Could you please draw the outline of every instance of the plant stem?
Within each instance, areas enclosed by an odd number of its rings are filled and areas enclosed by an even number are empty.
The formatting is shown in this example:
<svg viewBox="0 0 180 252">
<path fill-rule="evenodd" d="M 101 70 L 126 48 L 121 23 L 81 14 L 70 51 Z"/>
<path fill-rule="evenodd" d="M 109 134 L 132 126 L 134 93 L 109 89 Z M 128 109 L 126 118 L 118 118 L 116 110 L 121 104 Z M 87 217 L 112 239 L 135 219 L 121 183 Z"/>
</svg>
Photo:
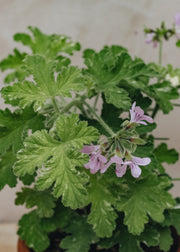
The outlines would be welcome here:
<svg viewBox="0 0 180 252">
<path fill-rule="evenodd" d="M 173 103 L 173 107 L 174 106 L 180 107 L 180 104 Z"/>
<path fill-rule="evenodd" d="M 151 117 L 154 119 L 159 109 L 159 105 L 157 103 L 154 109 Z"/>
<path fill-rule="evenodd" d="M 93 108 L 96 109 L 96 107 L 99 97 L 99 93 L 98 93 L 95 99 L 94 103 Z"/>
<path fill-rule="evenodd" d="M 52 100 L 53 104 L 55 109 L 58 114 L 61 114 L 58 107 L 57 103 L 55 99 L 55 97 L 53 97 Z"/>
<path fill-rule="evenodd" d="M 165 141 L 170 139 L 168 138 L 163 137 L 165 138 L 158 137 L 153 138 L 156 140 L 164 140 Z"/>
<path fill-rule="evenodd" d="M 83 104 L 86 105 L 86 106 L 92 114 L 96 117 L 98 121 L 108 133 L 112 136 L 116 135 L 115 134 L 110 127 L 106 124 L 102 118 L 98 115 L 97 114 L 93 108 L 87 103 L 84 101 L 83 100 Z"/>
<path fill-rule="evenodd" d="M 75 100 L 72 101 L 64 107 L 61 111 L 61 113 L 63 113 L 68 112 L 71 108 L 72 107 L 77 105 L 80 104 L 80 100 L 75 99 Z"/>
<path fill-rule="evenodd" d="M 162 42 L 162 38 L 160 38 L 159 45 L 159 51 L 158 64 L 161 65 L 162 65 L 162 47 L 163 43 Z"/>
<path fill-rule="evenodd" d="M 159 44 L 159 48 L 158 63 L 160 65 L 162 65 L 162 47 L 163 43 L 162 42 L 162 38 L 160 38 Z M 154 109 L 151 117 L 154 119 L 159 109 L 159 105 L 157 103 Z"/>
<path fill-rule="evenodd" d="M 172 178 L 172 181 L 180 181 L 180 178 Z"/>
</svg>

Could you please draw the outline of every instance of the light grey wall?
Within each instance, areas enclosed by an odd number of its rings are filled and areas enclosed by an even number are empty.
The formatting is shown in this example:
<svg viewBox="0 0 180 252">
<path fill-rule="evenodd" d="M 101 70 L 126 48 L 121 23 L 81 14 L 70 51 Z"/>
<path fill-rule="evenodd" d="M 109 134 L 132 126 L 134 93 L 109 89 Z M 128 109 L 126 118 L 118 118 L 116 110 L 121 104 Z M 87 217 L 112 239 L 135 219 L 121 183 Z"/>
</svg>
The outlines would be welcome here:
<svg viewBox="0 0 180 252">
<path fill-rule="evenodd" d="M 180 0 L 84 0 L 6 0 L 0 0 L 0 58 L 6 57 L 16 45 L 12 39 L 13 34 L 17 32 L 27 32 L 26 27 L 29 25 L 38 27 L 47 33 L 53 33 L 66 34 L 72 37 L 72 39 L 81 43 L 83 48 L 93 48 L 99 50 L 103 45 L 119 44 L 128 48 L 131 54 L 141 57 L 147 62 L 157 60 L 157 50 L 145 44 L 144 41 L 143 29 L 145 25 L 154 27 L 159 24 L 162 20 L 166 21 L 167 25 L 172 25 L 174 14 L 180 10 Z M 176 108 L 170 115 L 162 115 L 160 112 L 157 117 L 158 127 L 156 131 L 156 136 L 166 137 L 170 137 L 169 146 L 174 147 L 179 151 L 180 149 L 180 136 L 179 132 L 180 126 L 180 108 Z M 21 215 L 25 211 L 23 207 L 15 207 L 13 202 L 14 200 L 15 191 L 6 187 L 0 194 L 0 221 L 10 221 L 17 220 Z M 164 64 L 171 63 L 176 67 L 180 67 L 179 61 L 180 51 L 174 46 L 175 41 L 164 45 L 163 60 Z M 180 168 L 179 163 L 175 166 L 171 166 L 166 170 L 174 177 L 180 177 Z M 76 53 L 73 62 L 82 65 L 81 53 Z M 179 195 L 180 182 L 176 182 L 175 187 L 172 191 L 175 196 Z M 3 74 L 0 74 L 0 79 L 1 87 L 3 84 Z M 3 107 L 3 103 L 1 99 L 1 108 Z"/>
</svg>

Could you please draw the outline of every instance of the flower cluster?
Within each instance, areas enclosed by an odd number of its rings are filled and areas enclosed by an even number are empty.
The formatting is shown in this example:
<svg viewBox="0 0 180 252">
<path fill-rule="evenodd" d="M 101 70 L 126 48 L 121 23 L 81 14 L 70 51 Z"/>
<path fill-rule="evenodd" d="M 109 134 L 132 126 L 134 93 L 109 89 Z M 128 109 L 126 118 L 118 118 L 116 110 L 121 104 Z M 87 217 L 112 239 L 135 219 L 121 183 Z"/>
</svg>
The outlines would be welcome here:
<svg viewBox="0 0 180 252">
<path fill-rule="evenodd" d="M 147 165 L 151 162 L 150 158 L 141 158 L 133 156 L 128 153 L 129 154 L 122 158 L 117 155 L 113 153 L 111 153 L 111 157 L 109 162 L 107 156 L 106 158 L 106 153 L 101 147 L 101 145 L 95 145 L 91 144 L 90 146 L 86 145 L 85 145 L 81 151 L 81 152 L 89 155 L 90 159 L 88 163 L 84 164 L 85 169 L 90 169 L 90 171 L 93 175 L 99 171 L 102 173 L 106 172 L 106 171 L 113 163 L 116 164 L 116 173 L 117 177 L 122 177 L 126 172 L 128 168 L 131 170 L 131 173 L 133 177 L 138 178 L 141 174 L 141 169 L 138 165 L 143 166 Z M 150 116 L 145 115 L 143 110 L 138 106 L 136 106 L 136 102 L 134 102 L 130 111 L 130 116 L 131 116 L 129 124 L 129 126 L 133 124 L 142 124 L 146 125 L 148 123 L 144 122 L 146 121 L 152 124 L 153 120 Z"/>
<path fill-rule="evenodd" d="M 152 44 L 154 48 L 157 47 L 159 42 L 163 40 L 162 39 L 163 37 L 166 41 L 167 40 L 171 37 L 175 35 L 178 40 L 180 39 L 180 13 L 176 13 L 174 17 L 174 23 L 172 28 L 170 29 L 166 28 L 164 22 L 161 23 L 161 27 L 156 29 L 149 29 L 145 28 L 145 35 L 146 33 L 145 43 L 150 44 Z"/>
</svg>

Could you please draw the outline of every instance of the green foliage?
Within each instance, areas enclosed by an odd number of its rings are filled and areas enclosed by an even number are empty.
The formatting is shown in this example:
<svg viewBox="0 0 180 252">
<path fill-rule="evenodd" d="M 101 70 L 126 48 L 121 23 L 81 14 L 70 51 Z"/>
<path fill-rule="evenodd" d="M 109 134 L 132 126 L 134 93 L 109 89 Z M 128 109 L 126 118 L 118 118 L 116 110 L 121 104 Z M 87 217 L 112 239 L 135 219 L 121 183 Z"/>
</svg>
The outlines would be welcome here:
<svg viewBox="0 0 180 252">
<path fill-rule="evenodd" d="M 73 56 L 73 51 L 79 51 L 81 47 L 79 43 L 71 41 L 71 39 L 64 35 L 58 35 L 54 34 L 50 35 L 47 35 L 41 32 L 38 28 L 29 26 L 28 28 L 32 34 L 32 37 L 28 34 L 24 33 L 18 33 L 14 35 L 14 40 L 21 43 L 26 46 L 30 47 L 33 53 L 34 54 L 43 55 L 49 60 L 53 60 L 56 64 L 56 71 L 60 71 L 64 66 L 68 66 L 70 63 L 70 59 L 64 56 L 60 55 L 60 53 L 65 53 Z M 0 67 L 2 71 L 9 69 L 13 70 L 5 76 L 4 82 L 8 84 L 15 81 L 21 81 L 25 80 L 25 78 L 29 76 L 28 72 L 25 68 L 24 60 L 28 53 L 21 53 L 18 49 L 14 49 L 14 54 L 11 54 L 0 62 Z"/>
<path fill-rule="evenodd" d="M 18 192 L 17 195 L 15 202 L 16 205 L 23 205 L 24 203 L 26 204 L 26 208 L 32 208 L 35 206 L 37 206 L 37 214 L 41 217 L 50 217 L 52 216 L 54 212 L 53 209 L 55 206 L 55 202 L 56 200 L 48 190 L 42 191 L 37 191 L 36 189 L 28 188 L 22 188 L 22 192 Z"/>
<path fill-rule="evenodd" d="M 87 182 L 88 178 L 83 172 L 78 171 L 75 166 L 81 166 L 86 160 L 80 153 L 78 150 L 82 148 L 84 143 L 89 143 L 97 139 L 98 133 L 96 129 L 92 127 L 87 127 L 87 123 L 84 121 L 78 122 L 78 115 L 73 114 L 69 117 L 62 115 L 56 122 L 55 132 L 60 141 L 56 139 L 46 131 L 38 131 L 25 140 L 25 148 L 18 155 L 18 160 L 15 166 L 15 174 L 22 176 L 27 173 L 32 174 L 37 166 L 39 167 L 39 175 L 36 182 L 38 189 L 43 190 L 53 185 L 53 192 L 56 197 L 60 197 L 62 194 L 62 201 L 65 206 L 70 206 L 73 208 L 81 207 L 86 202 L 86 190 L 84 186 Z"/>
<path fill-rule="evenodd" d="M 159 162 L 165 162 L 169 164 L 173 164 L 177 162 L 179 158 L 179 156 L 178 152 L 174 149 L 169 149 L 168 151 L 167 144 L 165 143 L 161 143 L 156 149 L 155 147 L 154 153 Z"/>
<path fill-rule="evenodd" d="M 15 187 L 17 183 L 16 176 L 14 175 L 12 167 L 15 161 L 16 161 L 16 157 L 13 152 L 12 150 L 8 150 L 8 151 L 4 153 L 1 157 L 0 166 L 0 190 L 3 189 L 3 188 L 6 184 L 10 186 L 11 187 Z"/>
<path fill-rule="evenodd" d="M 89 203 L 91 203 L 91 209 L 90 213 L 88 217 L 88 222 L 93 225 L 93 229 L 99 237 L 109 237 L 111 236 L 114 229 L 115 229 L 116 225 L 115 221 L 117 217 L 117 215 L 113 208 L 112 204 L 114 203 L 114 197 L 110 190 L 108 190 L 107 186 L 105 181 L 101 180 L 97 180 L 92 178 L 91 181 L 88 191 L 89 199 Z"/>
<path fill-rule="evenodd" d="M 75 215 L 70 223 L 64 230 L 67 234 L 68 233 L 72 234 L 67 236 L 61 241 L 60 246 L 61 248 L 66 249 L 67 252 L 81 252 L 79 251 L 87 252 L 89 251 L 90 245 L 96 243 L 98 240 L 97 236 L 95 234 L 92 230 L 91 226 L 87 223 L 87 220 L 85 216 Z"/>
<path fill-rule="evenodd" d="M 180 235 L 180 221 L 179 214 L 180 216 L 180 211 L 179 204 L 175 209 L 171 209 L 169 210 L 165 213 L 165 217 L 166 217 L 162 225 L 163 226 L 171 226 L 175 227 L 175 228 L 179 235 Z"/>
<path fill-rule="evenodd" d="M 152 246 L 156 246 L 159 244 L 159 240 L 160 236 L 157 230 L 154 228 L 150 226 L 146 226 L 146 227 L 143 233 L 139 236 L 135 236 L 129 233 L 126 227 L 120 223 L 118 224 L 122 227 L 120 229 L 115 231 L 112 236 L 111 238 L 100 240 L 99 245 L 100 247 L 108 249 L 118 244 L 119 248 L 119 251 L 122 252 L 133 251 L 140 252 L 144 251 L 141 246 L 141 243 L 143 243 L 147 246 L 149 247 Z"/>
<path fill-rule="evenodd" d="M 75 42 L 72 42 L 69 37 L 68 37 L 64 35 L 57 35 L 55 34 L 49 35 L 42 33 L 39 29 L 35 27 L 29 26 L 28 29 L 29 29 L 33 36 L 28 35 L 30 34 L 22 33 L 16 33 L 14 36 L 14 40 L 18 42 L 20 42 L 24 45 L 30 47 L 33 53 L 34 54 L 38 54 L 46 56 L 48 58 L 54 58 L 59 55 L 57 54 L 60 52 L 64 52 L 68 54 L 72 55 L 74 50 L 80 50 L 80 44 Z"/>
<path fill-rule="evenodd" d="M 160 239 L 159 246 L 162 251 L 168 252 L 173 242 L 173 239 L 171 235 L 171 231 L 170 231 L 169 227 L 159 227 L 158 230 L 160 235 Z"/>
<path fill-rule="evenodd" d="M 64 54 L 72 55 L 74 51 L 80 50 L 80 45 L 64 35 L 46 35 L 37 28 L 29 27 L 30 34 L 18 33 L 14 35 L 14 40 L 30 48 L 32 53 L 21 53 L 17 49 L 5 59 L 0 62 L 1 71 L 10 70 L 4 81 L 9 84 L 0 91 L 5 103 L 19 108 L 12 112 L 8 108 L 0 111 L 0 191 L 6 184 L 13 188 L 19 179 L 26 185 L 34 184 L 32 188 L 24 187 L 17 195 L 15 203 L 34 210 L 24 215 L 19 222 L 18 234 L 34 252 L 44 252 L 50 244 L 49 237 L 50 232 L 58 231 L 62 238 L 59 246 L 69 252 L 88 252 L 92 243 L 99 250 L 104 248 L 109 249 L 114 246 L 122 252 L 143 252 L 145 247 L 154 247 L 158 246 L 164 251 L 169 251 L 172 241 L 169 227 L 173 225 L 180 234 L 179 209 L 172 197 L 167 191 L 173 186 L 170 177 L 166 174 L 162 163 L 174 164 L 178 159 L 178 153 L 163 143 L 154 148 L 154 136 L 149 135 L 156 127 L 156 122 L 145 125 L 138 125 L 129 118 L 129 111 L 134 101 L 144 110 L 145 115 L 151 114 L 153 118 L 160 109 L 165 113 L 169 113 L 173 108 L 172 100 L 179 97 L 178 90 L 166 77 L 167 74 L 179 77 L 180 70 L 171 68 L 173 66 L 162 67 L 152 63 L 147 65 L 140 58 L 132 58 L 124 47 L 117 46 L 105 47 L 99 52 L 89 49 L 84 51 L 84 62 L 87 68 L 81 69 L 75 66 L 69 66 L 71 61 Z M 115 172 L 121 164 L 110 163 L 108 170 L 103 174 L 99 171 L 95 174 L 90 170 L 84 169 L 84 164 L 102 168 L 105 162 L 100 154 L 107 158 L 107 163 L 115 156 L 123 157 L 123 162 L 129 160 L 134 156 L 141 158 L 149 157 L 151 161 L 148 165 L 141 167 L 142 173 L 139 178 L 132 177 L 130 169 L 135 167 L 128 165 L 126 174 L 121 178 L 116 176 Z M 81 152 L 83 145 L 95 144 L 97 149 L 89 155 Z"/>
<path fill-rule="evenodd" d="M 169 113 L 173 108 L 173 106 L 170 100 L 175 99 L 177 99 L 179 96 L 179 92 L 178 94 L 177 88 L 170 86 L 172 85 L 168 82 L 166 81 L 162 83 L 157 83 L 149 87 L 149 94 L 153 96 L 159 106 L 165 114 Z"/>
<path fill-rule="evenodd" d="M 83 89 L 83 84 L 79 69 L 72 66 L 68 68 L 64 68 L 57 78 L 57 81 L 55 81 L 54 70 L 55 66 L 54 61 L 47 61 L 44 56 L 37 55 L 33 55 L 35 56 L 30 56 L 26 57 L 26 66 L 29 72 L 33 77 L 36 83 L 28 81 L 24 81 L 23 83 L 16 83 L 12 86 L 9 86 L 2 89 L 2 95 L 5 100 L 9 103 L 14 100 L 19 100 L 19 106 L 23 108 L 33 104 L 34 111 L 37 111 L 41 109 L 47 100 L 54 97 L 59 95 L 67 97 L 71 97 L 70 91 L 79 91 Z"/>
<path fill-rule="evenodd" d="M 11 54 L 6 58 L 0 62 L 0 67 L 2 71 L 4 71 L 8 69 L 12 69 L 15 71 L 8 74 L 7 75 L 4 80 L 4 82 L 8 84 L 16 80 L 20 81 L 24 80 L 27 75 L 28 77 L 28 75 L 26 71 L 23 67 L 24 67 L 24 62 L 23 62 L 27 54 L 28 53 L 20 53 L 18 49 L 14 49 L 14 55 Z"/>
<path fill-rule="evenodd" d="M 37 252 L 42 252 L 46 250 L 50 244 L 49 238 L 48 236 L 49 232 L 53 232 L 54 231 L 58 228 L 63 228 L 68 224 L 70 217 L 70 210 L 65 208 L 59 203 L 55 210 L 55 211 L 54 215 L 50 218 L 40 218 L 38 214 L 37 215 L 36 210 L 24 215 L 20 220 L 18 224 L 19 225 L 18 234 L 20 236 L 21 240 L 25 240 L 27 245 L 31 248 L 35 250 Z"/>
<path fill-rule="evenodd" d="M 129 109 L 131 105 L 131 100 L 128 93 L 130 89 L 135 90 L 139 89 L 146 93 L 148 86 L 147 86 L 149 78 L 157 76 L 157 73 L 149 66 L 145 64 L 142 60 L 137 58 L 133 61 L 127 52 L 127 51 L 120 47 L 116 46 L 108 47 L 107 46 L 97 54 L 95 51 L 89 49 L 84 51 L 84 55 L 85 63 L 87 67 L 84 72 L 91 77 L 93 82 L 96 89 L 104 93 L 106 98 L 107 103 L 111 103 L 118 108 L 121 108 L 125 110 Z M 114 48 L 118 49 L 115 52 Z"/>
<path fill-rule="evenodd" d="M 43 124 L 43 117 L 34 112 L 31 107 L 28 107 L 22 111 L 21 110 L 17 110 L 12 113 L 9 109 L 1 110 L 0 111 L 0 153 L 3 153 L 8 150 L 12 147 L 12 149 L 14 153 L 18 151 L 23 145 L 23 142 L 25 138 L 28 134 L 28 130 L 32 130 L 32 132 L 33 132 L 44 127 Z"/>
<path fill-rule="evenodd" d="M 116 207 L 119 211 L 123 211 L 125 213 L 124 224 L 128 226 L 128 230 L 131 234 L 135 235 L 139 235 L 144 229 L 144 225 L 149 222 L 149 216 L 156 222 L 160 223 L 165 219 L 163 214 L 164 210 L 169 208 L 173 208 L 175 203 L 173 199 L 169 193 L 165 189 L 170 185 L 170 181 L 165 177 L 158 177 L 152 174 L 148 178 L 139 180 L 131 181 L 132 179 L 128 181 L 128 189 L 125 195 L 119 198 L 116 203 Z"/>
</svg>

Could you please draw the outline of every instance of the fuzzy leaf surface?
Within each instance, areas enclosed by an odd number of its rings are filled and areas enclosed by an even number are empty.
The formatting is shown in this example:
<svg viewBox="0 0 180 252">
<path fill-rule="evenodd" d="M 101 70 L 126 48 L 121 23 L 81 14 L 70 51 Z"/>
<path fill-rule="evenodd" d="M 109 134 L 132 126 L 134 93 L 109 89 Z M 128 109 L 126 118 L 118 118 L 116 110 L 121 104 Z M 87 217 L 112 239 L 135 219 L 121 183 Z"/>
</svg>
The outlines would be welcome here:
<svg viewBox="0 0 180 252">
<path fill-rule="evenodd" d="M 110 103 L 119 108 L 127 110 L 131 107 L 131 100 L 129 96 L 129 90 L 134 89 L 139 89 L 143 91 L 147 89 L 147 85 L 150 77 L 155 77 L 156 73 L 150 66 L 145 64 L 142 60 L 138 59 L 133 60 L 127 52 L 127 51 L 122 48 L 115 46 L 109 47 L 105 46 L 101 51 L 97 53 L 94 51 L 89 49 L 84 51 L 84 62 L 87 67 L 84 72 L 87 75 L 93 80 L 96 89 L 105 93 L 106 101 Z"/>
<path fill-rule="evenodd" d="M 23 69 L 24 65 L 23 59 L 24 60 L 27 54 L 28 53 L 20 53 L 18 49 L 14 49 L 14 54 L 12 54 L 8 55 L 8 57 L 4 59 L 0 62 L 0 67 L 2 71 L 4 71 L 8 69 L 13 69 L 14 71 L 8 74 L 7 75 L 4 80 L 4 82 L 8 84 L 16 80 L 20 81 L 24 80 L 27 75 L 28 77 L 28 74 L 24 68 Z"/>
<path fill-rule="evenodd" d="M 13 150 L 9 150 L 3 154 L 0 159 L 1 159 L 0 164 L 0 190 L 2 190 L 3 189 L 5 185 L 9 185 L 11 188 L 16 186 L 17 182 L 16 176 L 14 175 L 12 167 L 16 160 L 15 154 L 11 151 Z"/>
<path fill-rule="evenodd" d="M 125 213 L 124 224 L 128 226 L 129 232 L 134 235 L 140 235 L 144 229 L 144 225 L 149 221 L 149 216 L 155 221 L 161 223 L 164 219 L 163 213 L 165 209 L 173 208 L 175 203 L 172 197 L 165 189 L 170 185 L 170 181 L 164 177 L 159 178 L 154 175 L 149 175 L 147 179 L 132 181 L 128 180 L 128 185 L 129 189 L 126 194 L 121 197 L 117 202 L 116 206 L 119 211 L 123 211 Z"/>
<path fill-rule="evenodd" d="M 177 162 L 179 158 L 179 156 L 178 152 L 174 149 L 169 149 L 167 148 L 167 144 L 165 143 L 161 143 L 154 151 L 154 153 L 159 162 L 165 162 L 169 164 L 173 164 Z"/>
<path fill-rule="evenodd" d="M 48 58 L 55 58 L 59 53 L 64 52 L 68 54 L 72 55 L 74 51 L 79 50 L 80 50 L 80 44 L 76 42 L 70 41 L 72 40 L 68 37 L 64 35 L 51 34 L 51 35 L 44 34 L 41 30 L 35 27 L 29 26 L 28 28 L 32 34 L 32 37 L 28 34 L 24 33 L 16 33 L 14 36 L 14 40 L 18 42 L 20 42 L 24 45 L 30 47 L 33 53 L 36 54 L 44 55 Z"/>
<path fill-rule="evenodd" d="M 98 241 L 98 239 L 92 228 L 87 222 L 87 218 L 83 216 L 75 215 L 69 225 L 64 229 L 66 233 L 70 233 L 72 235 L 67 236 L 61 241 L 60 246 L 61 248 L 66 249 L 67 252 L 80 252 L 78 251 L 88 252 L 91 244 L 92 244 Z"/>
<path fill-rule="evenodd" d="M 14 102 L 14 100 L 19 100 L 19 106 L 23 108 L 32 104 L 35 111 L 40 110 L 48 99 L 53 98 L 59 95 L 67 97 L 71 97 L 71 91 L 79 91 L 83 90 L 83 82 L 81 76 L 80 70 L 76 67 L 72 66 L 68 68 L 64 68 L 57 78 L 57 81 L 55 81 L 54 71 L 55 67 L 55 61 L 47 61 L 44 56 L 36 55 L 28 56 L 27 55 L 25 63 L 27 68 L 29 72 L 33 77 L 35 82 L 25 81 L 22 83 L 16 83 L 12 86 L 9 86 L 2 89 L 1 93 L 6 102 L 11 103 L 11 101 Z"/>
<path fill-rule="evenodd" d="M 93 225 L 93 229 L 96 233 L 98 237 L 109 237 L 111 236 L 114 229 L 115 229 L 116 225 L 115 221 L 117 217 L 117 215 L 112 205 L 113 205 L 114 201 L 114 198 L 112 194 L 103 181 L 99 181 L 94 178 L 94 181 L 92 178 L 91 183 L 88 192 L 89 197 L 89 201 L 91 204 L 91 209 L 90 213 L 88 217 L 88 223 L 92 224 Z"/>
<path fill-rule="evenodd" d="M 30 213 L 23 215 L 18 224 L 19 227 L 18 232 L 19 237 L 20 236 L 21 240 L 25 240 L 29 248 L 31 248 L 37 252 L 42 252 L 46 250 L 50 244 L 49 238 L 48 235 L 49 233 L 54 231 L 58 228 L 64 228 L 68 223 L 70 219 L 70 210 L 65 208 L 59 203 L 55 210 L 55 211 L 54 215 L 50 218 L 40 218 L 36 211 L 36 210 L 30 212 Z"/>
<path fill-rule="evenodd" d="M 88 127 L 85 121 L 78 122 L 79 120 L 78 115 L 73 114 L 69 117 L 62 115 L 56 122 L 55 133 L 54 138 L 52 131 L 50 135 L 46 130 L 38 131 L 25 140 L 25 147 L 18 155 L 18 160 L 15 166 L 15 172 L 18 176 L 22 176 L 27 173 L 32 174 L 37 166 L 39 169 L 39 175 L 36 182 L 38 189 L 43 190 L 52 186 L 54 195 L 56 197 L 62 196 L 62 201 L 65 206 L 71 206 L 71 208 L 77 208 L 83 205 L 86 200 L 86 190 L 84 186 L 87 182 L 88 178 L 86 174 L 78 170 L 75 166 L 80 166 L 87 161 L 85 156 L 78 151 L 83 147 L 83 144 L 88 144 L 98 138 L 98 133 L 96 129 L 92 127 Z"/>
<path fill-rule="evenodd" d="M 22 188 L 22 192 L 18 192 L 17 195 L 15 202 L 16 205 L 23 205 L 25 202 L 26 208 L 33 208 L 35 205 L 37 208 L 37 214 L 41 217 L 50 217 L 52 216 L 54 212 L 53 208 L 55 208 L 55 202 L 56 200 L 48 190 L 42 191 L 37 191 L 36 189 L 28 188 Z"/>
<path fill-rule="evenodd" d="M 31 109 L 33 108 L 27 108 L 23 111 L 19 111 L 19 110 L 12 113 L 9 109 L 1 110 L 0 111 L 0 153 L 2 153 L 8 150 L 12 147 L 12 150 L 15 152 L 21 148 L 24 139 L 27 135 L 30 128 L 33 132 L 39 129 L 43 129 L 43 117 L 38 115 Z"/>
<path fill-rule="evenodd" d="M 122 224 L 120 224 L 121 228 L 113 233 L 112 237 L 107 239 L 102 239 L 100 242 L 100 247 L 108 249 L 118 244 L 119 246 L 119 252 L 123 252 L 132 251 L 141 252 L 143 251 L 140 245 L 141 243 L 142 242 L 148 246 L 157 246 L 159 243 L 159 236 L 160 238 L 158 231 L 148 226 L 140 236 L 135 236 L 129 233 L 126 227 Z"/>
<path fill-rule="evenodd" d="M 180 209 L 179 207 L 177 208 L 168 210 L 168 211 L 165 216 L 166 216 L 166 217 L 162 225 L 165 226 L 174 226 L 176 229 L 179 235 L 180 233 L 180 217 L 179 219 L 180 213 Z"/>
<path fill-rule="evenodd" d="M 177 99 L 179 96 L 177 89 L 177 88 L 172 87 L 172 85 L 168 82 L 161 82 L 163 83 L 158 83 L 154 84 L 149 87 L 149 95 L 152 95 L 161 109 L 162 109 L 163 113 L 167 114 L 168 113 L 173 109 L 173 105 L 170 100 Z"/>
</svg>

